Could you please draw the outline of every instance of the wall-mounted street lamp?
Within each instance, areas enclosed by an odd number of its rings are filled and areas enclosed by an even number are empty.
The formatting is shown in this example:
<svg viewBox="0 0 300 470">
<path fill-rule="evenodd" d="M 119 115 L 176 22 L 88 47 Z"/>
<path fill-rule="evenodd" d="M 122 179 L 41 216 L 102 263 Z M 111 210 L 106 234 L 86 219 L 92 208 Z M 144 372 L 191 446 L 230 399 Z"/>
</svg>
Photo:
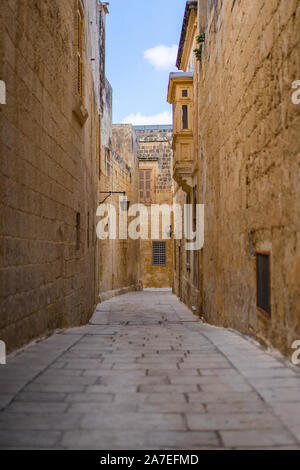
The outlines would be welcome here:
<svg viewBox="0 0 300 470">
<path fill-rule="evenodd" d="M 103 201 L 98 205 L 100 205 L 104 204 L 108 198 L 112 195 L 116 194 L 123 195 L 123 199 L 120 202 L 120 207 L 123 212 L 128 211 L 130 203 L 131 202 L 127 200 L 126 192 L 120 192 L 110 191 L 108 192 L 100 192 L 100 194 L 105 194 L 107 195 Z"/>
<path fill-rule="evenodd" d="M 125 212 L 129 210 L 130 201 L 127 200 L 127 197 L 126 194 L 120 202 L 120 206 L 121 210 Z"/>
<path fill-rule="evenodd" d="M 172 228 L 172 224 L 171 226 L 170 224 L 169 229 L 167 233 L 167 236 L 170 238 L 172 238 L 173 233 Z"/>
</svg>

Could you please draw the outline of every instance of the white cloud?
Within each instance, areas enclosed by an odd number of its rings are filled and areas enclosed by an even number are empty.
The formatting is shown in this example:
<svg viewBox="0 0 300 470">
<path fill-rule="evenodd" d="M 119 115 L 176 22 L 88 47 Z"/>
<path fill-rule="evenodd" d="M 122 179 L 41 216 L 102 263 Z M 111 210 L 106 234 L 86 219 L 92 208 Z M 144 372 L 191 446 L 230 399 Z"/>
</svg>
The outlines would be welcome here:
<svg viewBox="0 0 300 470">
<path fill-rule="evenodd" d="M 172 113 L 168 111 L 166 111 L 155 115 L 149 116 L 142 115 L 141 113 L 133 114 L 131 114 L 124 118 L 122 122 L 123 124 L 142 125 L 167 125 L 172 124 Z"/>
<path fill-rule="evenodd" d="M 161 45 L 150 49 L 147 49 L 144 53 L 144 58 L 150 62 L 156 69 L 161 70 L 169 70 L 175 68 L 176 61 L 178 49 L 178 45 L 173 45 L 169 47 L 164 45 Z"/>
</svg>

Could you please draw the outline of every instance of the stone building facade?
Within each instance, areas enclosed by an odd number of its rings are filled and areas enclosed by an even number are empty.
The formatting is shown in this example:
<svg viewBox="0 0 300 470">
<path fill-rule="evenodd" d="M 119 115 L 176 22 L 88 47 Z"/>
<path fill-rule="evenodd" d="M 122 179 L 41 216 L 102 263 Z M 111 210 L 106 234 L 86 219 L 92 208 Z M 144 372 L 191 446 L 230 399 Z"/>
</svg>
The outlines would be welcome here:
<svg viewBox="0 0 300 470">
<path fill-rule="evenodd" d="M 104 201 L 111 190 L 114 193 L 125 193 L 129 206 L 138 203 L 139 194 L 138 191 L 138 142 L 132 125 L 111 125 L 106 128 L 110 129 L 109 138 L 103 139 L 103 149 L 101 165 L 101 172 L 99 201 Z M 122 239 L 118 229 L 115 241 L 108 239 L 100 242 L 99 272 L 100 286 L 100 298 L 103 299 L 130 290 L 138 290 L 141 288 L 140 279 L 140 247 L 139 240 L 133 240 L 129 237 Z M 112 205 L 116 209 L 117 230 L 119 226 L 118 222 L 123 210 L 120 200 L 122 201 L 124 197 L 122 194 L 112 194 L 105 202 Z"/>
<path fill-rule="evenodd" d="M 294 92 L 292 85 L 299 77 L 300 68 L 297 31 L 300 27 L 300 3 L 296 0 L 262 0 L 251 2 L 199 0 L 187 2 L 178 55 L 177 65 L 182 74 L 193 74 L 193 160 L 189 165 L 190 176 L 184 173 L 174 198 L 191 200 L 196 187 L 196 202 L 205 204 L 205 248 L 197 254 L 198 283 L 199 293 L 196 311 L 209 322 L 219 326 L 232 327 L 255 337 L 265 344 L 277 348 L 287 355 L 291 354 L 291 345 L 300 335 L 300 315 L 299 311 L 300 291 L 300 188 L 299 183 L 300 143 L 299 129 L 300 119 L 300 106 L 293 103 L 292 96 Z M 175 274 L 175 291 L 190 305 L 191 276 L 187 282 L 187 268 L 183 265 Z M 182 161 L 185 157 L 179 148 L 175 160 Z M 170 86 L 174 85 L 175 77 L 170 76 Z"/>
<path fill-rule="evenodd" d="M 173 279 L 173 253 L 171 232 L 173 227 L 170 227 L 170 237 L 160 231 L 159 238 L 152 239 L 150 226 L 151 216 L 151 205 L 167 205 L 172 206 L 172 177 L 171 173 L 172 163 L 172 151 L 171 147 L 172 131 L 172 126 L 135 126 L 136 133 L 139 145 L 139 201 L 147 207 L 148 211 L 148 224 L 145 220 L 146 229 L 148 233 L 149 240 L 141 240 L 140 250 L 141 260 L 141 277 L 144 288 L 168 288 L 172 287 Z M 156 218 L 160 218 L 160 214 L 156 214 Z M 172 225 L 172 217 L 170 223 Z"/>
<path fill-rule="evenodd" d="M 112 90 L 105 76 L 105 25 L 108 8 L 106 3 L 96 0 L 22 0 L 18 1 L 0 1 L 0 80 L 6 84 L 6 104 L 0 105 L 0 190 L 1 194 L 0 265 L 0 337 L 6 344 L 9 351 L 56 329 L 85 324 L 89 319 L 99 301 L 99 293 L 136 282 L 130 267 L 128 280 L 125 267 L 121 274 L 116 270 L 117 262 L 111 267 L 110 255 L 115 251 L 112 240 L 106 248 L 96 238 L 96 210 L 103 197 L 99 192 L 112 189 L 105 167 L 108 147 L 115 177 L 123 182 L 114 184 L 125 191 L 133 175 L 129 165 L 112 151 L 111 103 Z M 115 273 L 116 280 L 106 272 L 105 266 Z"/>
</svg>

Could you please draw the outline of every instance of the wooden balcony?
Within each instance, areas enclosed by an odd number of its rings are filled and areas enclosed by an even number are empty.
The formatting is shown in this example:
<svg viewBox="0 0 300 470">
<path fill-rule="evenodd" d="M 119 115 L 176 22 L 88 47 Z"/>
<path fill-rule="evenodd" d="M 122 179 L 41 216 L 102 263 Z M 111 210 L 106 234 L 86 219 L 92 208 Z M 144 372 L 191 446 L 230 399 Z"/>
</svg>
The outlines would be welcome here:
<svg viewBox="0 0 300 470">
<path fill-rule="evenodd" d="M 171 73 L 170 77 L 168 95 L 168 101 L 173 107 L 173 141 L 172 145 L 173 151 L 173 179 L 182 187 L 184 191 L 189 191 L 192 185 L 193 163 L 193 77 L 193 73 Z"/>
</svg>

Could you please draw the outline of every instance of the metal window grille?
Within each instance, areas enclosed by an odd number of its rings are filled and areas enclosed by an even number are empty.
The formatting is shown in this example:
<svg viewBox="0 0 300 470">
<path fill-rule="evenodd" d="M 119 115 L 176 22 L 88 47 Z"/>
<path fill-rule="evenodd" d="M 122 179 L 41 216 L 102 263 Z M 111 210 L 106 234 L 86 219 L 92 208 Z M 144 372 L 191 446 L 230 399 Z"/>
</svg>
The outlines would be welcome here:
<svg viewBox="0 0 300 470">
<path fill-rule="evenodd" d="M 153 266 L 166 266 L 166 242 L 153 242 L 152 253 L 153 262 Z"/>
<path fill-rule="evenodd" d="M 270 296 L 271 292 L 270 291 L 270 255 L 267 253 L 257 253 L 257 308 L 270 316 L 271 315 Z"/>
</svg>

